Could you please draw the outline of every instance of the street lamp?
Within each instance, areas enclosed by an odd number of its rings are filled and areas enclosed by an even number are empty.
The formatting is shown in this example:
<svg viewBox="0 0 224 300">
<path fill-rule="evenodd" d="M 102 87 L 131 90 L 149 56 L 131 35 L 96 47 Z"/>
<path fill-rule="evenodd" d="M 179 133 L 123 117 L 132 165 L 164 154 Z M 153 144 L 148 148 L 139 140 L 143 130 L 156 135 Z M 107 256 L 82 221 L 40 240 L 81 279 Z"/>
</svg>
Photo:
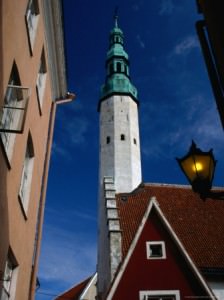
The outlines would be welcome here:
<svg viewBox="0 0 224 300">
<path fill-rule="evenodd" d="M 187 178 L 192 187 L 193 191 L 199 193 L 202 199 L 204 199 L 209 196 L 210 197 L 215 195 L 210 191 L 212 186 L 212 182 L 214 177 L 214 173 L 216 164 L 216 161 L 214 157 L 212 148 L 209 152 L 204 152 L 197 148 L 195 142 L 193 141 L 188 153 L 184 157 L 180 159 L 176 158 L 178 162 L 180 167 Z"/>
</svg>

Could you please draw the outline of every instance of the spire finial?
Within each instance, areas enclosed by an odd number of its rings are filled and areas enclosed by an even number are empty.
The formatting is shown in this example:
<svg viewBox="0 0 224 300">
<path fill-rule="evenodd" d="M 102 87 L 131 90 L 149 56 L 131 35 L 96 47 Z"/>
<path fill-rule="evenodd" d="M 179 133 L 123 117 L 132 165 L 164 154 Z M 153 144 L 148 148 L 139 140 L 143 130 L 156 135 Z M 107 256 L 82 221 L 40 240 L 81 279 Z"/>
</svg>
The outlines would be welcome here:
<svg viewBox="0 0 224 300">
<path fill-rule="evenodd" d="M 116 6 L 115 9 L 114 14 L 115 26 L 117 29 L 118 25 L 118 6 Z"/>
</svg>

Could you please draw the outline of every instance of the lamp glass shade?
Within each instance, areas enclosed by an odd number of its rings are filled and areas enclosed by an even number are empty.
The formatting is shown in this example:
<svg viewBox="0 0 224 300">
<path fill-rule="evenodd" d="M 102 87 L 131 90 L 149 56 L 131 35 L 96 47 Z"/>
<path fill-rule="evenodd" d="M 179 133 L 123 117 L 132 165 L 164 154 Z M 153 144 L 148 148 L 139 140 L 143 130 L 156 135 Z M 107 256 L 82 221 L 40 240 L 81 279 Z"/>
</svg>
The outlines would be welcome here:
<svg viewBox="0 0 224 300">
<path fill-rule="evenodd" d="M 181 168 L 188 180 L 192 186 L 193 190 L 202 194 L 207 192 L 211 189 L 213 180 L 216 162 L 212 150 L 204 152 L 197 148 L 196 149 L 196 144 L 192 141 L 192 145 L 187 155 L 182 158 L 177 160 Z"/>
</svg>

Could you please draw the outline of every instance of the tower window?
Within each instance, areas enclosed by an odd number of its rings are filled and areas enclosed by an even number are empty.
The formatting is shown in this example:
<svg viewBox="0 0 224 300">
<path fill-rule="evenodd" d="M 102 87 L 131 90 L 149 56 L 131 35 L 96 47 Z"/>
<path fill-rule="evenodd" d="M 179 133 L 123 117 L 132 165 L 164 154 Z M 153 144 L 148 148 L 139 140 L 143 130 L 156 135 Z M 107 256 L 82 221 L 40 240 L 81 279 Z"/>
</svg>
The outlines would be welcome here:
<svg viewBox="0 0 224 300">
<path fill-rule="evenodd" d="M 120 138 L 123 142 L 125 139 L 125 135 L 123 134 L 121 134 Z"/>
<path fill-rule="evenodd" d="M 117 64 L 117 72 L 121 72 L 121 63 L 119 61 Z"/>
<path fill-rule="evenodd" d="M 107 144 L 111 143 L 110 142 L 110 136 L 107 136 L 106 141 Z"/>
<path fill-rule="evenodd" d="M 135 138 L 134 137 L 133 141 L 136 146 L 137 142 Z"/>
<path fill-rule="evenodd" d="M 129 70 L 127 65 L 125 65 L 125 73 L 128 77 L 129 75 Z"/>
<path fill-rule="evenodd" d="M 124 72 L 127 76 L 127 66 L 125 64 L 124 68 Z"/>
</svg>

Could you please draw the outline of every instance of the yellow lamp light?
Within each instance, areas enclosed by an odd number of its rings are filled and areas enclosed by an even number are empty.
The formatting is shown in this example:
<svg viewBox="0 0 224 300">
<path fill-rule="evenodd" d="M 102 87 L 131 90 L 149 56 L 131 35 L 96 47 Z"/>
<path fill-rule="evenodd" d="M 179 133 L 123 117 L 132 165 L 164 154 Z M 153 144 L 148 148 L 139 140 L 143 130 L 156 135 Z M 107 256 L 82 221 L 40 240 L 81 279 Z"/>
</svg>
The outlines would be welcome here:
<svg viewBox="0 0 224 300">
<path fill-rule="evenodd" d="M 199 162 L 196 162 L 195 165 L 192 166 L 194 171 L 197 172 L 199 172 L 203 170 L 203 164 Z"/>
<path fill-rule="evenodd" d="M 194 191 L 200 193 L 201 196 L 206 195 L 210 190 L 212 186 L 212 182 L 213 180 L 216 163 L 213 153 L 212 148 L 209 152 L 204 152 L 197 148 L 193 140 L 192 144 L 188 153 L 182 159 L 176 158 L 181 168 L 191 185 Z"/>
</svg>

